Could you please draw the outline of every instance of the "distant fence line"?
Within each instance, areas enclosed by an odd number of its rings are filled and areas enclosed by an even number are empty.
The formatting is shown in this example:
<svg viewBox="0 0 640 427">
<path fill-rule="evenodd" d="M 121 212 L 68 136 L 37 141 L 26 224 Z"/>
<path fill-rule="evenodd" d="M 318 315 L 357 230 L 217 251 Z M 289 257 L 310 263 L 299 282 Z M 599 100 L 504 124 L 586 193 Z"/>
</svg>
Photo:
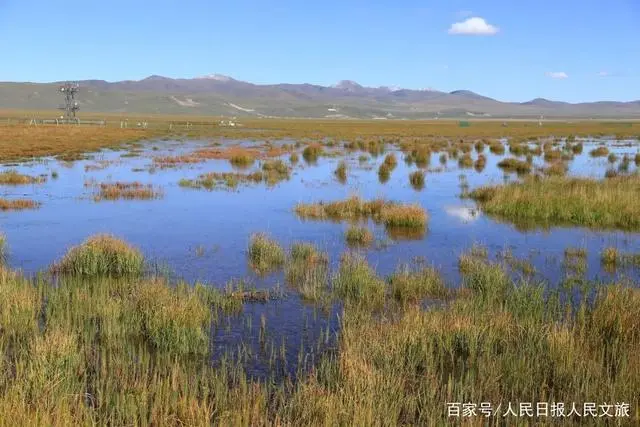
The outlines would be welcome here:
<svg viewBox="0 0 640 427">
<path fill-rule="evenodd" d="M 157 120 L 134 120 L 113 118 L 109 120 L 104 119 L 100 120 L 93 120 L 57 118 L 51 119 L 16 117 L 6 117 L 0 117 L 0 125 L 24 125 L 37 127 L 41 125 L 70 126 L 81 126 L 116 127 L 123 129 L 150 129 L 176 131 L 186 131 L 198 129 L 228 127 L 243 127 L 243 125 L 231 119 L 223 120 L 218 119 L 210 121 L 183 121 L 169 120 L 165 121 Z"/>
<path fill-rule="evenodd" d="M 32 119 L 29 121 L 29 125 L 37 126 L 40 125 L 51 125 L 49 124 L 62 125 L 68 124 L 77 125 L 89 125 L 106 126 L 106 120 L 82 120 L 78 119 L 74 120 L 62 119 Z"/>
</svg>

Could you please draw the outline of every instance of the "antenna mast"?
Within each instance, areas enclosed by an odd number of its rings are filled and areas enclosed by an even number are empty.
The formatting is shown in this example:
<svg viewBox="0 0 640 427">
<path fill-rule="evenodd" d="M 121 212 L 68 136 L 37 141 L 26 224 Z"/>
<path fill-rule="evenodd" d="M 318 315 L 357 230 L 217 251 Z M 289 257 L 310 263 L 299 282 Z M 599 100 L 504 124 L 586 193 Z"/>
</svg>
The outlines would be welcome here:
<svg viewBox="0 0 640 427">
<path fill-rule="evenodd" d="M 60 92 L 64 95 L 65 99 L 65 104 L 58 109 L 65 111 L 65 118 L 67 123 L 72 121 L 76 121 L 76 113 L 80 108 L 78 103 L 75 99 L 75 95 L 79 90 L 79 85 L 75 83 L 68 82 L 60 86 Z"/>
</svg>

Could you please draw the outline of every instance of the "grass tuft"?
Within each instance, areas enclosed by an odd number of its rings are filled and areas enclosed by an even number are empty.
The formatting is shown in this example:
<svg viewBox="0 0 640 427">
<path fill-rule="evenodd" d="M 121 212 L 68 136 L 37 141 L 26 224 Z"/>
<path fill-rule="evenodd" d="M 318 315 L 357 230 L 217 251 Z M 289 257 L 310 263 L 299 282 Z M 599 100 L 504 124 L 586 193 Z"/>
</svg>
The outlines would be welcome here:
<svg viewBox="0 0 640 427">
<path fill-rule="evenodd" d="M 351 226 L 346 230 L 345 234 L 345 238 L 347 242 L 350 246 L 360 246 L 364 247 L 368 246 L 373 242 L 374 238 L 373 233 L 369 229 L 365 227 L 355 226 Z"/>
<path fill-rule="evenodd" d="M 379 167 L 378 172 L 378 176 L 380 183 L 384 184 L 385 183 L 390 179 L 392 168 L 389 167 L 386 163 L 382 163 Z"/>
<path fill-rule="evenodd" d="M 347 179 L 347 165 L 345 161 L 340 161 L 334 173 L 340 183 L 345 183 Z"/>
<path fill-rule="evenodd" d="M 304 159 L 307 163 L 313 163 L 317 162 L 318 158 L 322 155 L 323 149 L 322 145 L 316 143 L 307 145 L 304 149 L 302 154 Z"/>
<path fill-rule="evenodd" d="M 503 170 L 511 172 L 515 172 L 519 174 L 525 174 L 531 172 L 531 166 L 528 162 L 524 161 L 514 158 L 507 158 L 502 160 L 497 164 L 499 168 L 503 169 Z"/>
<path fill-rule="evenodd" d="M 39 207 L 39 203 L 35 201 L 28 199 L 8 199 L 0 198 L 0 210 L 4 211 L 15 210 L 22 210 L 35 209 Z"/>
<path fill-rule="evenodd" d="M 296 205 L 295 210 L 296 214 L 302 218 L 321 220 L 325 219 L 344 220 L 371 218 L 375 221 L 383 223 L 388 226 L 395 227 L 413 227 L 422 228 L 426 225 L 427 215 L 424 209 L 420 206 L 416 204 L 405 205 L 379 199 L 375 199 L 371 201 L 365 201 L 356 196 L 344 200 L 327 203 L 321 202 L 313 204 L 300 204 Z"/>
<path fill-rule="evenodd" d="M 391 170 L 392 170 L 397 166 L 398 162 L 395 154 L 394 153 L 390 153 L 385 156 L 383 163 L 387 167 Z"/>
<path fill-rule="evenodd" d="M 337 295 L 349 303 L 354 303 L 358 305 L 373 306 L 379 306 L 383 304 L 385 292 L 385 283 L 376 276 L 375 272 L 361 255 L 353 253 L 347 253 L 342 256 L 339 268 L 332 281 L 333 288 Z"/>
<path fill-rule="evenodd" d="M 329 276 L 328 267 L 328 255 L 320 251 L 314 244 L 297 242 L 292 245 L 289 256 L 285 265 L 285 277 L 288 284 L 298 290 L 303 299 L 310 301 L 318 301 L 325 298 L 328 287 L 328 280 Z"/>
<path fill-rule="evenodd" d="M 94 197 L 94 201 L 109 200 L 118 200 L 122 199 L 129 200 L 147 200 L 156 199 L 162 197 L 163 193 L 150 184 L 146 185 L 138 182 L 116 182 L 114 183 L 101 183 L 99 186 L 99 192 Z"/>
<path fill-rule="evenodd" d="M 447 296 L 447 289 L 438 271 L 431 267 L 419 268 L 412 268 L 408 265 L 402 265 L 389 279 L 392 296 L 397 300 L 403 303 L 411 302 L 416 303 L 426 297 L 435 298 L 441 298 Z"/>
<path fill-rule="evenodd" d="M 274 271 L 282 267 L 285 261 L 285 253 L 281 246 L 274 240 L 263 233 L 258 233 L 251 236 L 248 250 L 248 254 L 250 265 L 256 272 L 262 274 Z"/>
<path fill-rule="evenodd" d="M 425 185 L 425 175 L 424 171 L 418 170 L 411 173 L 410 172 L 409 179 L 410 183 L 413 188 L 418 191 L 424 189 Z"/>
<path fill-rule="evenodd" d="M 604 157 L 608 155 L 609 154 L 609 150 L 608 148 L 604 146 L 600 146 L 600 147 L 594 149 L 589 152 L 591 153 L 589 153 L 591 157 Z"/>
<path fill-rule="evenodd" d="M 8 170 L 6 171 L 0 172 L 0 185 L 21 185 L 42 183 L 42 182 L 46 181 L 46 177 L 35 177 L 19 173 L 15 170 Z"/>
<path fill-rule="evenodd" d="M 474 161 L 470 153 L 467 152 L 462 156 L 459 159 L 458 163 L 460 168 L 469 168 L 473 167 L 474 163 Z"/>
<path fill-rule="evenodd" d="M 138 276 L 142 274 L 144 269 L 144 258 L 139 250 L 131 246 L 124 241 L 113 236 L 105 234 L 100 234 L 88 238 L 81 245 L 71 248 L 61 260 L 51 267 L 53 273 L 85 277 L 106 276 L 118 277 L 123 276 Z"/>
</svg>

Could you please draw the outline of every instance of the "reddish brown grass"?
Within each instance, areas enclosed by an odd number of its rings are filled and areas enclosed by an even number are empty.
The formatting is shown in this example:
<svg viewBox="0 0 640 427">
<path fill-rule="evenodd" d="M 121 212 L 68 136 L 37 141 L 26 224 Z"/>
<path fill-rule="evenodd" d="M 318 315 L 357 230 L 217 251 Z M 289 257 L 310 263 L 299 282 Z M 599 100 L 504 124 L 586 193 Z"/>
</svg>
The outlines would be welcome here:
<svg viewBox="0 0 640 427">
<path fill-rule="evenodd" d="M 114 183 L 101 183 L 99 187 L 99 191 L 93 199 L 97 201 L 104 200 L 117 200 L 121 199 L 132 200 L 146 200 L 158 198 L 162 196 L 162 193 L 151 185 L 148 185 L 137 182 L 125 183 L 127 182 L 116 182 Z"/>
<path fill-rule="evenodd" d="M 32 200 L 26 199 L 15 199 L 11 200 L 0 198 L 0 210 L 4 211 L 13 210 L 17 210 L 36 209 L 39 205 L 38 203 Z"/>
</svg>

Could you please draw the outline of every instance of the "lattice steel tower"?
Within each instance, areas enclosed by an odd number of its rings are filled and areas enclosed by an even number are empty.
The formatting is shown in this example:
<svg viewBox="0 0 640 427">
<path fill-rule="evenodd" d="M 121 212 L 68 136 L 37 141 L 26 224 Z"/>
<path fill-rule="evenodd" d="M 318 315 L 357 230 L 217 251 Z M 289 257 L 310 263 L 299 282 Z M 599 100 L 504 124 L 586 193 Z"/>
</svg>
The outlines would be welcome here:
<svg viewBox="0 0 640 427">
<path fill-rule="evenodd" d="M 75 99 L 75 95 L 79 90 L 79 85 L 76 83 L 72 83 L 68 82 L 60 87 L 60 91 L 65 97 L 65 104 L 59 108 L 65 112 L 65 118 L 67 122 L 76 121 L 76 113 L 80 108 L 78 103 Z"/>
</svg>

